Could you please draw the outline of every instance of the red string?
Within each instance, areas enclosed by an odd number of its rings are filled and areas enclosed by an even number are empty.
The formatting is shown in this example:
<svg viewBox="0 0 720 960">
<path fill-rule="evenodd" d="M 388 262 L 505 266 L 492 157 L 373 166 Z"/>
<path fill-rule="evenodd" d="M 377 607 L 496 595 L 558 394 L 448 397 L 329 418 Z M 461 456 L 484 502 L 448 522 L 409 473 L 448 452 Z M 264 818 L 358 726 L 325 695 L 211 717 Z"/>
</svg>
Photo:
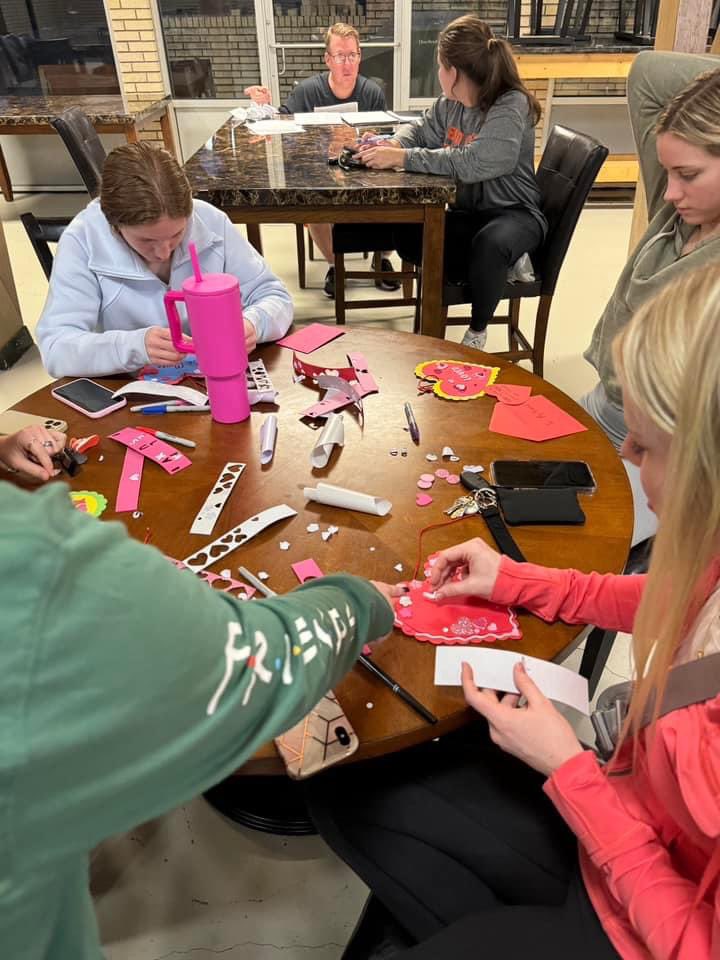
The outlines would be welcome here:
<svg viewBox="0 0 720 960">
<path fill-rule="evenodd" d="M 146 530 L 145 536 L 143 541 L 144 545 L 150 543 L 152 536 L 151 528 L 147 527 Z"/>
<path fill-rule="evenodd" d="M 469 518 L 463 516 L 428 525 L 420 530 L 418 536 L 418 549 L 416 563 L 412 579 L 417 580 L 420 567 L 423 559 L 422 548 L 422 540 L 423 536 L 427 531 L 453 524 Z"/>
</svg>

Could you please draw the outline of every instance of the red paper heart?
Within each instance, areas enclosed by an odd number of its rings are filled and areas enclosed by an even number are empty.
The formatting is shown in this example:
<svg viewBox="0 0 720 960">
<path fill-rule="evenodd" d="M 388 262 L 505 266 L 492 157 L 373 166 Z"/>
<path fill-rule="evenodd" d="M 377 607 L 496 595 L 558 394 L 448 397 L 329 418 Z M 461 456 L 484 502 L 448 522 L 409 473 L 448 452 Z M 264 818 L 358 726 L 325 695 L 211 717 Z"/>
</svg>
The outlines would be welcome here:
<svg viewBox="0 0 720 960">
<path fill-rule="evenodd" d="M 506 404 L 513 405 L 524 403 L 529 397 L 531 393 L 531 387 L 504 383 L 500 384 L 494 383 L 485 390 L 487 394 Z"/>
<path fill-rule="evenodd" d="M 544 396 L 534 395 L 522 404 L 516 405 L 497 403 L 493 411 L 488 429 L 493 432 L 518 438 L 536 441 L 542 441 L 586 431 L 585 426 Z"/>
<path fill-rule="evenodd" d="M 415 369 L 415 375 L 420 378 L 435 381 L 433 392 L 443 398 L 453 400 L 468 400 L 483 396 L 486 387 L 494 381 L 499 372 L 499 368 L 459 361 L 432 360 L 418 365 Z"/>
</svg>

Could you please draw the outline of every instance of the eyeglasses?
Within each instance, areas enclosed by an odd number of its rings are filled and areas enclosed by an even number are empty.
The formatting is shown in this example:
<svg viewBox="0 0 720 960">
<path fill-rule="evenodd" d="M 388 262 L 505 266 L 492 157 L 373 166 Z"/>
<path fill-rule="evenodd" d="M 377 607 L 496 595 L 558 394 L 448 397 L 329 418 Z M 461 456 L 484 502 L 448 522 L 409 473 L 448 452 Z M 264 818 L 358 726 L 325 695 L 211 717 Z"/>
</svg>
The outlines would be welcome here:
<svg viewBox="0 0 720 960">
<path fill-rule="evenodd" d="M 354 65 L 360 61 L 360 53 L 350 53 L 348 54 L 338 54 L 334 55 L 328 54 L 328 56 L 335 64 L 340 65 L 347 63 Z"/>
</svg>

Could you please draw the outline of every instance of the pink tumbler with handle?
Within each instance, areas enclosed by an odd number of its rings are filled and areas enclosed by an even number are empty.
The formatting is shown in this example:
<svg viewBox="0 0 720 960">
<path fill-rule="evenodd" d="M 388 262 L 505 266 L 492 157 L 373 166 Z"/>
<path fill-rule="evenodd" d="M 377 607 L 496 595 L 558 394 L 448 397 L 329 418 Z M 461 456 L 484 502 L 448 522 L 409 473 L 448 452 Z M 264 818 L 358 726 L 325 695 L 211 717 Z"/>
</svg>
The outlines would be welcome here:
<svg viewBox="0 0 720 960">
<path fill-rule="evenodd" d="M 170 291 L 165 294 L 164 301 L 173 344 L 179 352 L 196 354 L 199 366 L 206 379 L 212 418 L 220 423 L 235 423 L 247 419 L 250 413 L 246 374 L 248 361 L 246 349 L 242 305 L 239 283 L 236 277 L 222 273 L 202 275 L 194 245 L 190 244 L 190 252 L 195 275 L 182 283 L 182 292 Z M 177 301 L 185 301 L 193 341 L 184 341 L 181 323 L 177 308 Z"/>
</svg>

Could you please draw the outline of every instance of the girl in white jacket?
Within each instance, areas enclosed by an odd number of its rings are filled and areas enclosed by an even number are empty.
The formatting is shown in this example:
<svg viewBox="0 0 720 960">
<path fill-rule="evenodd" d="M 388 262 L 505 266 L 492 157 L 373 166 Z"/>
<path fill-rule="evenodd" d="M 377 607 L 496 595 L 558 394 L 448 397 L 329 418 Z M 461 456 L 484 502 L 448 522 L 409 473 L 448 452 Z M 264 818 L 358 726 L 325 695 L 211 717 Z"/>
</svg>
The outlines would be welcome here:
<svg viewBox="0 0 720 960">
<path fill-rule="evenodd" d="M 188 246 L 195 243 L 203 273 L 226 272 L 239 279 L 244 310 L 245 337 L 248 353 L 259 343 L 280 338 L 292 324 L 293 306 L 287 289 L 221 210 L 192 197 L 189 181 L 171 154 L 141 142 L 120 146 L 109 154 L 104 165 L 100 197 L 74 218 L 61 237 L 51 277 L 48 297 L 36 331 L 44 366 L 53 377 L 112 374 L 137 370 L 146 364 L 171 365 L 183 360 L 173 347 L 166 320 L 163 298 L 168 289 L 179 289 L 192 272 Z"/>
</svg>

